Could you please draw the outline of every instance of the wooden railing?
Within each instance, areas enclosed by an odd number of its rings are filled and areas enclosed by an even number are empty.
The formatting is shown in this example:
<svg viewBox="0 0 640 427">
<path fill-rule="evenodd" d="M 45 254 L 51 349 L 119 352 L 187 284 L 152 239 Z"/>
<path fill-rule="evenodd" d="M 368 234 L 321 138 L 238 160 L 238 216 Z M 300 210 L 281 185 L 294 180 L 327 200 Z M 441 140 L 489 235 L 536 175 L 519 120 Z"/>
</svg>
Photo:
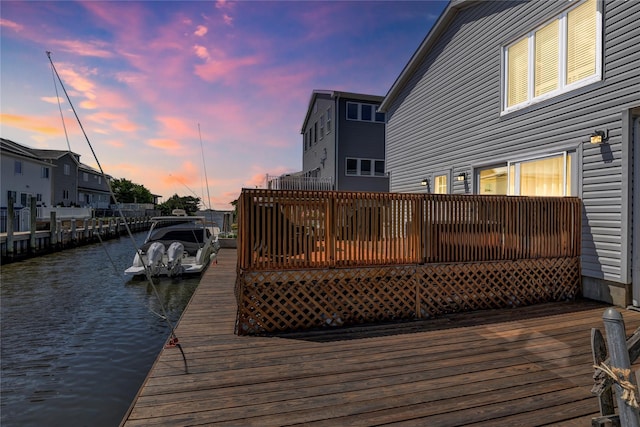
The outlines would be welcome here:
<svg viewBox="0 0 640 427">
<path fill-rule="evenodd" d="M 245 270 L 269 270 L 403 264 L 445 263 L 547 258 L 576 257 L 580 256 L 581 228 L 581 207 L 579 198 L 567 198 L 381 193 L 244 189 L 239 200 L 238 268 Z"/>
</svg>

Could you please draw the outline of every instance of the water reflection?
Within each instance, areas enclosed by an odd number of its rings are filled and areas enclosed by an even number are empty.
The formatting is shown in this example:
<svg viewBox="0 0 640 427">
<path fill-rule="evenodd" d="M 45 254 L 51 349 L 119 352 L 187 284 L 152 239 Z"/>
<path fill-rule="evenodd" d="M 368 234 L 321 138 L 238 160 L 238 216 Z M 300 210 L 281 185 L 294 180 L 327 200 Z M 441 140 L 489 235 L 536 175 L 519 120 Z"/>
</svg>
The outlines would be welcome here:
<svg viewBox="0 0 640 427">
<path fill-rule="evenodd" d="M 122 272 L 130 264 L 134 250 L 130 241 L 125 238 L 106 242 L 104 247 L 99 245 L 87 246 L 3 266 L 1 273 L 1 367 L 0 424 L 4 426 L 115 426 L 120 422 L 169 334 L 167 323 L 154 313 L 163 313 L 151 286 L 145 281 L 128 281 Z M 199 282 L 198 278 L 184 279 L 157 279 L 155 283 L 170 320 L 175 324 Z M 116 271 L 105 253 L 105 248 L 116 266 Z"/>
</svg>

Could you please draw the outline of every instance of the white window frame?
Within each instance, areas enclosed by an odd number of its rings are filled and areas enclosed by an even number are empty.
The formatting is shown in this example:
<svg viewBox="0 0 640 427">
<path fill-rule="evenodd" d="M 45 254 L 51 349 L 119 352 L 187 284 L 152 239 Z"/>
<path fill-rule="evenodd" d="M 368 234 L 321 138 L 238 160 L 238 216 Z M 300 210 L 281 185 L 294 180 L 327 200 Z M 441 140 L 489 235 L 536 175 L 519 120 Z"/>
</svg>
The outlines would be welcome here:
<svg viewBox="0 0 640 427">
<path fill-rule="evenodd" d="M 571 84 L 566 84 L 567 36 L 567 14 L 587 1 L 583 0 L 571 7 L 552 19 L 545 22 L 523 36 L 502 47 L 502 115 L 525 108 L 529 106 L 593 83 L 602 80 L 602 42 L 603 36 L 602 13 L 602 1 L 596 1 L 596 49 L 595 74 Z M 558 87 L 554 90 L 536 97 L 534 92 L 535 88 L 534 82 L 535 76 L 534 70 L 535 66 L 535 33 L 539 30 L 552 22 L 554 20 L 559 20 L 559 40 Z M 508 48 L 528 37 L 528 77 L 527 100 L 521 103 L 508 107 Z"/>
<path fill-rule="evenodd" d="M 386 172 L 381 175 L 376 175 L 375 168 L 376 162 L 382 162 L 384 167 L 386 168 L 385 159 L 362 158 L 350 157 L 345 157 L 345 176 L 353 177 L 355 176 L 366 177 L 379 178 L 383 178 L 386 176 Z M 356 160 L 357 164 L 356 173 L 354 174 L 347 173 L 347 162 L 350 160 Z M 366 161 L 370 161 L 371 167 L 370 174 L 363 174 L 362 172 L 361 165 L 363 160 Z"/>
<path fill-rule="evenodd" d="M 331 126 L 332 116 L 331 118 L 332 112 L 332 107 L 328 107 L 327 109 L 326 116 L 326 132 L 328 135 L 331 131 Z"/>
<path fill-rule="evenodd" d="M 506 167 L 507 171 L 507 196 L 516 196 L 520 195 L 520 167 L 522 163 L 558 157 L 562 156 L 563 160 L 563 183 L 562 187 L 563 191 L 562 197 L 574 195 L 572 194 L 567 194 L 567 178 L 571 178 L 572 187 L 570 190 L 571 193 L 575 192 L 577 195 L 577 185 L 578 173 L 576 168 L 578 167 L 576 160 L 577 158 L 577 152 L 573 150 L 566 150 L 564 151 L 547 153 L 520 158 L 496 163 L 484 165 L 480 167 L 476 167 L 474 171 L 475 183 L 475 193 L 480 195 L 480 186 L 481 184 L 479 174 L 481 170 L 493 167 Z M 567 170 L 567 158 L 571 158 L 572 171 Z M 511 188 L 512 166 L 515 174 L 514 179 L 513 192 Z"/>
<path fill-rule="evenodd" d="M 379 104 L 358 102 L 352 101 L 347 101 L 346 104 L 345 115 L 345 119 L 351 121 L 362 121 L 368 123 L 380 123 L 384 124 L 385 120 L 380 121 L 376 120 L 376 116 L 380 107 Z M 364 105 L 371 106 L 372 110 L 371 119 L 369 120 L 362 120 L 362 106 Z M 357 106 L 357 118 L 350 118 L 348 113 L 349 111 L 349 104 L 353 104 Z M 382 113 L 382 114 L 384 118 L 384 113 Z"/>
<path fill-rule="evenodd" d="M 446 194 L 452 194 L 452 172 L 451 168 L 446 170 L 441 170 L 434 172 L 431 176 L 430 182 L 431 184 L 430 189 L 431 193 L 435 194 L 436 184 L 436 177 L 442 176 L 446 176 L 447 181 L 447 185 Z"/>
</svg>

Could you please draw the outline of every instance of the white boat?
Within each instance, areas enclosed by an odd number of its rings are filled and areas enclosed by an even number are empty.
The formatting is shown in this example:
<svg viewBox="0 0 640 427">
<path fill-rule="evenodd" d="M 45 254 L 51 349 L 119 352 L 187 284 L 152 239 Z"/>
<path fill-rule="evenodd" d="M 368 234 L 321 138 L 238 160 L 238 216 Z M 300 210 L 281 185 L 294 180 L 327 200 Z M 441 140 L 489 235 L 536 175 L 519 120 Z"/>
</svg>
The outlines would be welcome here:
<svg viewBox="0 0 640 427">
<path fill-rule="evenodd" d="M 182 275 L 190 275 L 203 273 L 216 256 L 219 246 L 217 238 L 205 224 L 205 218 L 201 216 L 164 216 L 151 218 L 152 224 L 144 243 L 134 257 L 132 265 L 125 270 L 126 274 L 132 276 L 146 275 L 146 268 L 152 276 L 163 276 L 174 277 Z"/>
</svg>

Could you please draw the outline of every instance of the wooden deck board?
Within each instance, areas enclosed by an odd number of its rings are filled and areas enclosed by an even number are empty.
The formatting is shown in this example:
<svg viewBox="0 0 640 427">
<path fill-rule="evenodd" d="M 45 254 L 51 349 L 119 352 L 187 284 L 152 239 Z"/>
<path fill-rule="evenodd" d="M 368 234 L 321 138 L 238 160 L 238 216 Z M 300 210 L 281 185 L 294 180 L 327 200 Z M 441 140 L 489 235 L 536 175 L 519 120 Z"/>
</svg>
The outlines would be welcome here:
<svg viewBox="0 0 640 427">
<path fill-rule="evenodd" d="M 588 425 L 599 409 L 597 401 L 590 393 L 592 374 L 590 347 L 590 328 L 602 328 L 602 315 L 607 306 L 593 301 L 562 302 L 529 307 L 458 314 L 431 320 L 240 338 L 233 333 L 236 312 L 234 294 L 236 251 L 224 249 L 206 273 L 177 327 L 177 333 L 188 359 L 189 373 L 185 375 L 182 358 L 176 348 L 165 349 L 160 354 L 123 423 L 125 427 L 144 425 L 169 426 L 191 425 L 268 426 L 295 425 L 333 426 L 350 425 L 446 426 L 471 425 Z M 629 335 L 640 323 L 640 312 L 622 310 Z"/>
</svg>

